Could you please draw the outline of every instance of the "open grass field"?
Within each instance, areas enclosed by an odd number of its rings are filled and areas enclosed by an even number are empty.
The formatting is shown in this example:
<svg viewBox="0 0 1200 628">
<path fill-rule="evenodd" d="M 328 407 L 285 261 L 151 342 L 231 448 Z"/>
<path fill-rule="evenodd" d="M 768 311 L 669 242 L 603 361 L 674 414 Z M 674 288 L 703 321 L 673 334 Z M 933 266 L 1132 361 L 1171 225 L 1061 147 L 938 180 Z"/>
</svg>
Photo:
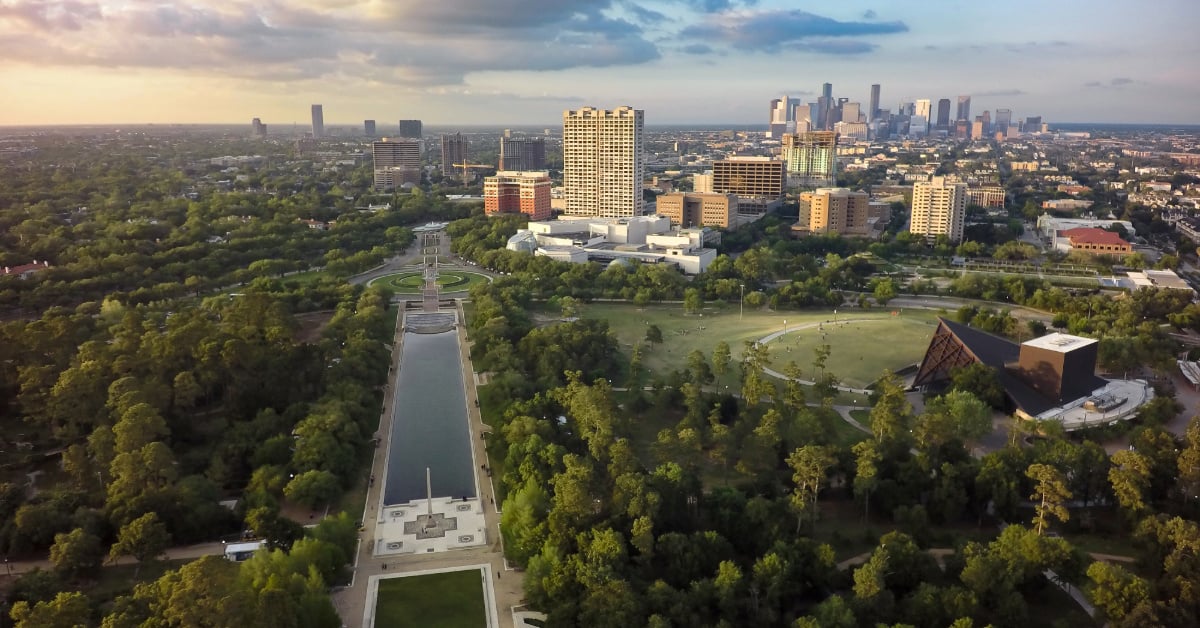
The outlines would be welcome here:
<svg viewBox="0 0 1200 628">
<path fill-rule="evenodd" d="M 857 388 L 865 388 L 880 377 L 884 370 L 896 371 L 907 366 L 920 362 L 936 327 L 935 317 L 922 312 L 916 315 L 902 315 L 868 319 L 855 312 L 841 312 L 839 322 L 844 314 L 850 321 L 790 332 L 773 343 L 773 355 L 790 355 L 779 352 L 779 348 L 811 358 L 815 348 L 826 343 L 832 349 L 825 367 L 845 385 Z"/>
<path fill-rule="evenodd" d="M 288 275 L 282 278 L 285 283 L 290 282 L 296 282 L 302 285 L 310 285 L 315 283 L 326 277 L 331 277 L 333 276 L 321 269 L 316 270 L 310 270 Z"/>
<path fill-rule="evenodd" d="M 718 342 L 724 340 L 730 345 L 734 363 L 740 360 L 744 341 L 755 340 L 784 330 L 785 320 L 789 333 L 770 343 L 772 362 L 777 371 L 794 359 L 806 373 L 811 371 L 814 347 L 826 342 L 832 348 L 826 367 L 846 385 L 862 388 L 874 381 L 887 369 L 894 371 L 920 361 L 936 326 L 934 312 L 913 309 L 893 317 L 888 309 L 858 310 L 839 310 L 837 326 L 833 324 L 833 310 L 793 312 L 746 311 L 740 319 L 737 304 L 706 306 L 701 316 L 685 315 L 681 305 L 650 306 L 639 308 L 631 304 L 593 303 L 584 306 L 583 316 L 606 319 L 618 339 L 622 351 L 628 353 L 635 343 L 643 340 L 649 325 L 657 325 L 663 332 L 664 343 L 645 353 L 644 364 L 653 373 L 664 373 L 684 367 L 688 353 L 697 349 L 709 357 Z M 722 379 L 718 385 L 737 386 L 734 372 Z"/>
<path fill-rule="evenodd" d="M 154 581 L 171 569 L 175 571 L 193 559 L 181 559 L 177 560 L 166 560 L 148 561 L 138 569 L 135 563 L 108 565 L 99 570 L 97 578 L 94 582 L 82 587 L 82 591 L 95 601 L 107 602 L 121 595 L 130 593 L 137 584 Z"/>
<path fill-rule="evenodd" d="M 371 280 L 368 285 L 380 284 L 399 294 L 416 294 L 420 293 L 423 282 L 422 272 L 402 272 L 379 277 Z M 446 271 L 440 271 L 437 282 L 443 292 L 454 292 L 467 291 L 473 286 L 490 280 L 487 276 L 469 271 L 450 270 Z"/>
<path fill-rule="evenodd" d="M 380 579 L 374 623 L 375 628 L 397 628 L 411 626 L 425 628 L 485 628 L 487 623 L 482 586 L 482 572 L 476 569 L 406 577 Z"/>
</svg>

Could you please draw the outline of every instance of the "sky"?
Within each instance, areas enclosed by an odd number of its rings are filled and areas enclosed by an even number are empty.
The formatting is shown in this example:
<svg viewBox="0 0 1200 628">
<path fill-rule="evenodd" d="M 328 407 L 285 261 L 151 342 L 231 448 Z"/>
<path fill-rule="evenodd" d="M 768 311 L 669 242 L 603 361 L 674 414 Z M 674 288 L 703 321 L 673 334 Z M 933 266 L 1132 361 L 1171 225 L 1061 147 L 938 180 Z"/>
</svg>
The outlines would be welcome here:
<svg viewBox="0 0 1200 628">
<path fill-rule="evenodd" d="M 376 119 L 382 132 L 406 118 L 422 119 L 426 125 L 560 125 L 564 108 L 630 106 L 645 110 L 646 124 L 766 124 L 769 101 L 783 94 L 814 101 L 822 83 L 832 82 L 835 96 L 867 103 L 870 83 L 882 84 L 882 108 L 895 109 L 900 102 L 972 95 L 972 114 L 1009 107 L 1016 118 L 1039 115 L 1052 122 L 1200 123 L 1200 39 L 1189 32 L 1200 19 L 1199 0 L 1009 0 L 1005 2 L 858 0 L 399 0 L 0 0 L 0 125 L 132 123 L 247 123 L 255 116 L 274 128 L 309 124 L 310 104 L 323 103 L 326 126 Z"/>
</svg>

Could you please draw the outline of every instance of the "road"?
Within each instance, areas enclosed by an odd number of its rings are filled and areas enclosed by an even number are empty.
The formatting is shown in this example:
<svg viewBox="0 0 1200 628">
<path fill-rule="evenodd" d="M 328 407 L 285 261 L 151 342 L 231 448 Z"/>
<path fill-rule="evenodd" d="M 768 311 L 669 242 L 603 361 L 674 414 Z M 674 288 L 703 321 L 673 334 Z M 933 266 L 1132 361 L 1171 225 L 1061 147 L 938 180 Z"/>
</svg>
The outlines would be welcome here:
<svg viewBox="0 0 1200 628">
<path fill-rule="evenodd" d="M 922 295 L 920 296 L 902 296 L 889 300 L 885 307 L 895 309 L 901 308 L 938 309 L 955 310 L 965 305 L 970 305 L 989 308 L 1001 308 L 1009 310 L 1012 316 L 1024 320 L 1037 320 L 1048 324 L 1053 318 L 1053 314 L 1039 310 L 1005 302 L 987 301 L 935 295 Z"/>
<path fill-rule="evenodd" d="M 208 543 L 168 548 L 160 558 L 168 560 L 176 560 L 195 559 L 205 556 L 223 556 L 225 545 L 220 542 Z M 49 559 L 35 559 L 37 560 L 6 561 L 6 567 L 0 576 L 8 575 L 17 576 L 38 569 L 48 570 L 54 567 Z M 126 557 L 118 560 L 114 564 L 131 564 L 137 562 L 135 559 Z"/>
</svg>

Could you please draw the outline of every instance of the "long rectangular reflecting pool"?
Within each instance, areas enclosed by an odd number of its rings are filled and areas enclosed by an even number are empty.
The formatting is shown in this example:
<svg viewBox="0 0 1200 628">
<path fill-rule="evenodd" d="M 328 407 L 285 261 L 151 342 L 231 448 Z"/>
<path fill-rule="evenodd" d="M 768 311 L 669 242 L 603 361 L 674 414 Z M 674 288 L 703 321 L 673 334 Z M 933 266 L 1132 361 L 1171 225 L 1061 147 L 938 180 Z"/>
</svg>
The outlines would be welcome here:
<svg viewBox="0 0 1200 628">
<path fill-rule="evenodd" d="M 383 497 L 383 505 L 399 505 L 426 497 L 426 466 L 431 470 L 432 497 L 478 497 L 475 484 L 459 336 L 455 330 L 439 333 L 404 333 L 399 371 L 394 391 L 392 428 Z"/>
</svg>

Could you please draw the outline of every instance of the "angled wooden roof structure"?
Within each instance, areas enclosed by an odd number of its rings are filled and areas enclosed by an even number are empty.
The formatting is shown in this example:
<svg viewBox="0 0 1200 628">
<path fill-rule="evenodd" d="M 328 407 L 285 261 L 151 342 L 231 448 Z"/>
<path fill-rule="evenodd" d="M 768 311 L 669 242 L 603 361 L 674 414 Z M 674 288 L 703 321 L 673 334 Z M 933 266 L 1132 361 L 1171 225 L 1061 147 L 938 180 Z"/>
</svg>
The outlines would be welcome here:
<svg viewBox="0 0 1200 628">
<path fill-rule="evenodd" d="M 913 382 L 914 387 L 924 386 L 948 379 L 952 370 L 980 362 L 996 370 L 1000 384 L 1014 407 L 1031 416 L 1036 416 L 1060 405 L 1058 401 L 1049 398 L 1036 390 L 1017 374 L 1016 370 L 1022 346 L 1004 338 L 972 328 L 966 325 L 939 317 L 939 323 Z M 1103 380 L 1094 377 L 1097 386 L 1103 386 Z"/>
</svg>

